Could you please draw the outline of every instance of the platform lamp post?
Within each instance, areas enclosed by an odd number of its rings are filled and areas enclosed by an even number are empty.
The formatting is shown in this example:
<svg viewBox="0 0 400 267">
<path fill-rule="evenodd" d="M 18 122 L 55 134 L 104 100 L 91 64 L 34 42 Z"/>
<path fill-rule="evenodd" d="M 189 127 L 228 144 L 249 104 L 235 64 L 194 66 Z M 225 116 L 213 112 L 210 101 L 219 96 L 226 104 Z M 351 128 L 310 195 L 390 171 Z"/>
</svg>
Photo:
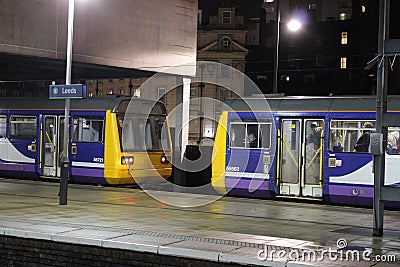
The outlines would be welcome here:
<svg viewBox="0 0 400 267">
<path fill-rule="evenodd" d="M 273 74 L 274 72 L 273 83 L 273 94 L 277 94 L 278 92 L 278 78 L 279 58 L 279 52 L 280 32 L 280 6 L 279 4 L 280 0 L 276 0 L 275 3 L 275 24 L 276 22 L 275 29 L 276 36 L 275 40 L 274 57 L 274 67 Z"/>
<path fill-rule="evenodd" d="M 61 175 L 60 179 L 59 204 L 62 205 L 67 205 L 68 182 L 70 174 L 69 173 L 69 132 L 70 128 L 69 124 L 70 104 L 70 99 L 66 97 L 65 102 L 64 129 L 63 151 L 64 151 L 61 161 Z M 71 76 L 72 54 L 73 34 L 74 12 L 74 8 L 75 0 L 69 0 L 68 11 L 68 19 L 67 42 L 67 53 L 66 76 L 66 85 L 71 85 Z"/>
<path fill-rule="evenodd" d="M 274 57 L 274 67 L 273 74 L 274 72 L 273 85 L 273 94 L 277 94 L 278 92 L 278 85 L 279 59 L 279 55 L 280 33 L 280 0 L 275 0 L 275 23 L 276 21 L 275 28 L 276 36 L 275 40 Z M 293 32 L 299 31 L 302 26 L 301 22 L 299 20 L 295 19 L 291 19 L 287 24 L 288 29 Z"/>
<path fill-rule="evenodd" d="M 203 73 L 205 66 L 203 63 L 201 66 L 200 64 L 200 72 L 201 70 L 200 77 L 200 83 L 198 86 L 200 90 L 199 109 L 199 117 L 200 115 L 199 122 L 199 134 L 198 145 L 201 142 L 203 134 L 203 124 L 204 116 L 202 99 L 203 97 L 203 93 L 205 85 L 203 82 Z"/>
</svg>

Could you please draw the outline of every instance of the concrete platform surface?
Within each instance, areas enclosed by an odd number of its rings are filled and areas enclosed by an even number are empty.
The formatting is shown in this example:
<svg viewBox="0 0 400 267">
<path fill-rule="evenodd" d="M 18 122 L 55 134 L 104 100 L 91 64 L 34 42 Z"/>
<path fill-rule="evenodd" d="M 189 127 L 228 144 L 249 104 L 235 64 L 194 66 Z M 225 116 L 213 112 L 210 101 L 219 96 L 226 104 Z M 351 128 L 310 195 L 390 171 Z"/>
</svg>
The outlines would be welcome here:
<svg viewBox="0 0 400 267">
<path fill-rule="evenodd" d="M 182 208 L 167 205 L 154 199 L 140 189 L 120 188 L 69 184 L 68 205 L 60 206 L 58 196 L 59 185 L 55 183 L 5 179 L 0 179 L 0 235 L 20 237 L 128 250 L 239 265 L 274 266 L 400 266 L 400 211 L 385 211 L 384 237 L 372 237 L 372 209 L 279 201 L 225 197 L 203 206 Z M 210 197 L 172 192 L 160 192 L 167 197 L 182 198 L 182 202 L 191 198 L 205 198 Z"/>
</svg>

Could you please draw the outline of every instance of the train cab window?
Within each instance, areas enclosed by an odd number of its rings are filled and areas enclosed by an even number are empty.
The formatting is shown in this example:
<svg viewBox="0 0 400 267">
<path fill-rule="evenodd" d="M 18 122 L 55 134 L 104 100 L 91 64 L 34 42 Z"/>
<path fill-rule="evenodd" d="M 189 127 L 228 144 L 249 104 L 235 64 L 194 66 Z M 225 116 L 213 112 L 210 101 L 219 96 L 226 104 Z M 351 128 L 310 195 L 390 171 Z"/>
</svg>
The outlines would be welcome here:
<svg viewBox="0 0 400 267">
<path fill-rule="evenodd" d="M 362 139 L 367 139 L 365 138 L 361 138 L 363 134 L 365 134 L 375 130 L 375 121 L 359 120 L 331 120 L 330 125 L 329 146 L 329 150 L 333 152 L 350 152 L 367 153 L 368 149 L 363 148 L 368 146 L 368 144 L 363 145 L 362 149 L 356 148 L 360 145 L 355 145 L 358 143 L 362 143 Z"/>
<path fill-rule="evenodd" d="M 262 123 L 256 122 L 258 123 L 247 122 L 249 123 L 243 122 L 232 122 L 230 126 L 230 130 L 229 141 L 230 147 L 235 148 L 243 148 L 254 149 L 252 148 L 261 149 L 259 148 L 269 149 L 271 145 L 271 123 Z"/>
<path fill-rule="evenodd" d="M 123 120 L 120 120 L 119 123 L 120 126 L 119 129 L 121 133 L 120 132 L 120 137 L 123 151 L 130 151 L 134 149 L 135 147 L 133 138 L 129 138 L 127 137 L 134 136 L 133 129 L 133 125 L 132 121 L 128 120 L 127 119 L 128 124 L 127 122 L 124 128 L 123 125 Z"/>
<path fill-rule="evenodd" d="M 6 136 L 6 131 L 7 121 L 7 117 L 5 116 L 0 116 L 0 138 L 5 138 Z"/>
<path fill-rule="evenodd" d="M 121 143 L 121 148 L 123 152 L 142 151 L 169 151 L 170 149 L 169 130 L 166 123 L 165 116 L 160 116 L 151 114 L 147 116 L 135 114 L 118 115 L 119 129 L 118 127 Z"/>
<path fill-rule="evenodd" d="M 102 117 L 74 117 L 74 121 L 73 142 L 103 142 L 104 122 Z"/>
<path fill-rule="evenodd" d="M 155 129 L 156 139 L 157 140 L 155 149 L 159 150 L 168 151 L 170 150 L 170 144 L 168 132 L 168 127 L 166 122 L 164 118 L 157 118 L 156 121 Z"/>
<path fill-rule="evenodd" d="M 145 134 L 144 136 L 145 146 L 146 150 L 150 150 L 154 147 L 153 146 L 152 134 L 150 121 L 146 121 L 144 130 Z"/>
<path fill-rule="evenodd" d="M 37 132 L 37 118 L 33 116 L 11 116 L 10 119 L 10 139 L 25 140 L 31 140 L 35 139 Z"/>
<path fill-rule="evenodd" d="M 130 123 L 132 123 L 137 126 L 136 130 L 134 125 L 133 127 L 134 129 L 133 138 L 134 146 L 136 151 L 145 151 L 152 146 L 151 140 L 151 136 L 150 125 L 148 120 L 144 118 L 134 118 L 134 121 L 130 120 Z"/>
<path fill-rule="evenodd" d="M 132 140 L 127 140 L 123 142 L 131 142 L 133 146 L 129 147 L 124 147 L 124 151 L 128 151 L 132 150 L 139 151 L 145 151 L 153 149 L 152 127 L 149 119 L 142 117 L 135 117 L 131 120 L 127 120 L 126 123 L 128 126 L 128 128 L 132 128 L 132 134 L 126 136 L 132 136 L 132 138 L 126 138 Z M 126 143 L 123 144 L 126 145 Z"/>
</svg>

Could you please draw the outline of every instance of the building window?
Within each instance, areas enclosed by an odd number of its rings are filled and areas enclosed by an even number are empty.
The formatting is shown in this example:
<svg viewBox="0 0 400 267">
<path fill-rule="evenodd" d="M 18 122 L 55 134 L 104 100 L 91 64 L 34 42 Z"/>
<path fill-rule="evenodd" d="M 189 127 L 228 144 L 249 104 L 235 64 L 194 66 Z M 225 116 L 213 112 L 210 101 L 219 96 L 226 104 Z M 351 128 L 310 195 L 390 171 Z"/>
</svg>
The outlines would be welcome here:
<svg viewBox="0 0 400 267">
<path fill-rule="evenodd" d="M 265 10 L 267 14 L 273 14 L 275 12 L 274 7 L 266 7 Z"/>
<path fill-rule="evenodd" d="M 198 96 L 198 87 L 191 87 L 190 92 L 190 98 L 197 98 Z M 199 82 L 199 86 L 200 88 L 200 84 Z"/>
<path fill-rule="evenodd" d="M 222 14 L 222 24 L 231 24 L 231 12 L 229 11 L 223 11 Z"/>
<path fill-rule="evenodd" d="M 189 133 L 193 135 L 196 135 L 199 131 L 199 119 L 194 117 L 189 120 Z"/>
<path fill-rule="evenodd" d="M 317 8 L 317 4 L 313 3 L 315 4 L 309 4 L 308 7 L 309 10 L 316 10 Z"/>
<path fill-rule="evenodd" d="M 229 78 L 230 76 L 230 67 L 226 65 L 222 64 L 221 63 L 220 68 L 221 77 L 224 77 Z"/>
<path fill-rule="evenodd" d="M 363 4 L 361 7 L 361 12 L 364 13 L 366 12 L 366 8 Z"/>
<path fill-rule="evenodd" d="M 158 101 L 165 103 L 167 102 L 165 102 L 166 100 L 166 88 L 158 88 Z"/>
<path fill-rule="evenodd" d="M 218 100 L 222 101 L 222 102 L 226 100 L 227 99 L 232 98 L 232 96 L 231 91 L 227 89 L 219 88 L 219 96 Z"/>
<path fill-rule="evenodd" d="M 347 57 L 341 57 L 340 64 L 340 68 L 342 69 L 346 69 L 347 67 Z"/>
<path fill-rule="evenodd" d="M 342 45 L 346 45 L 348 40 L 347 41 L 348 34 L 347 36 L 347 32 L 342 32 L 341 35 L 341 43 Z"/>
<path fill-rule="evenodd" d="M 24 97 L 32 97 L 32 92 L 30 91 L 24 91 L 23 94 Z"/>
<path fill-rule="evenodd" d="M 6 97 L 6 90 L 0 90 L 0 97 Z"/>
<path fill-rule="evenodd" d="M 230 38 L 225 36 L 226 37 L 221 38 L 220 43 L 221 44 L 221 48 L 225 49 L 229 49 L 231 46 L 232 42 Z"/>
<path fill-rule="evenodd" d="M 198 24 L 199 26 L 202 25 L 202 10 L 198 10 L 198 17 L 197 15 L 198 20 Z"/>
</svg>

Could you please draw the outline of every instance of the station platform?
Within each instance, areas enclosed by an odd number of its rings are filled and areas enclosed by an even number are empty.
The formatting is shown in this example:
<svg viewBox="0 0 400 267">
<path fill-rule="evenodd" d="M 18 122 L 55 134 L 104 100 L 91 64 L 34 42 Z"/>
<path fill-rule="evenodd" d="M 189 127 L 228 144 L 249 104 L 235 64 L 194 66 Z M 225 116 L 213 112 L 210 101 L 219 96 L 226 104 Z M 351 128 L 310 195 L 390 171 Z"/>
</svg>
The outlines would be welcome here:
<svg viewBox="0 0 400 267">
<path fill-rule="evenodd" d="M 106 187 L 70 184 L 68 194 L 68 205 L 60 206 L 58 197 L 59 183 L 6 179 L 1 178 L 0 186 L 0 265 L 5 266 L 400 266 L 400 211 L 385 211 L 384 237 L 372 237 L 372 209 L 336 206 L 313 203 L 303 203 L 268 200 L 224 197 L 205 206 L 182 208 L 167 205 L 152 198 L 141 189 Z M 178 198 L 206 198 L 210 196 L 164 192 Z"/>
</svg>

